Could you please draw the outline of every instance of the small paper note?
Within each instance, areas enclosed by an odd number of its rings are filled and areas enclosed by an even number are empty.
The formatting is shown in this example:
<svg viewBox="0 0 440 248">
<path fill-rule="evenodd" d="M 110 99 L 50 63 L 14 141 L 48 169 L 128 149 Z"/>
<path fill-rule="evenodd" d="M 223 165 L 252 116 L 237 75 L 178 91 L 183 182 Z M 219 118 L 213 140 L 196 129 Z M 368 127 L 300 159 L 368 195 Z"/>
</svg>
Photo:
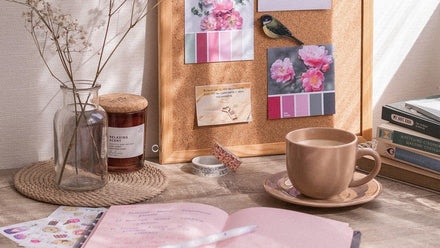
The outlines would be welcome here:
<svg viewBox="0 0 440 248">
<path fill-rule="evenodd" d="M 197 118 L 198 126 L 217 125 L 236 123 L 249 122 L 252 120 L 251 113 L 251 83 L 238 83 L 236 84 L 210 85 L 211 86 L 197 86 L 195 87 Z"/>
</svg>

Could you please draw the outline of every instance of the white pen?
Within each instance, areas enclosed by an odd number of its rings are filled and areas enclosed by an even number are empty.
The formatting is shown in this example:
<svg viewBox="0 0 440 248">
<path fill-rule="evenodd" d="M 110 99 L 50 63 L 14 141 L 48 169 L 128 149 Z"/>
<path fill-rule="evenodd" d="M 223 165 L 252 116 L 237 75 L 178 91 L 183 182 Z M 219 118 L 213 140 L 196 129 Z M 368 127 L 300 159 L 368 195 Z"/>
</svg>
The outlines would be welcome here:
<svg viewBox="0 0 440 248">
<path fill-rule="evenodd" d="M 249 226 L 244 226 L 227 230 L 223 232 L 218 233 L 209 235 L 204 237 L 191 240 L 181 243 L 169 245 L 162 246 L 159 248 L 189 248 L 196 247 L 221 241 L 224 240 L 251 232 L 255 230 L 257 226 L 255 225 L 247 225 Z"/>
</svg>

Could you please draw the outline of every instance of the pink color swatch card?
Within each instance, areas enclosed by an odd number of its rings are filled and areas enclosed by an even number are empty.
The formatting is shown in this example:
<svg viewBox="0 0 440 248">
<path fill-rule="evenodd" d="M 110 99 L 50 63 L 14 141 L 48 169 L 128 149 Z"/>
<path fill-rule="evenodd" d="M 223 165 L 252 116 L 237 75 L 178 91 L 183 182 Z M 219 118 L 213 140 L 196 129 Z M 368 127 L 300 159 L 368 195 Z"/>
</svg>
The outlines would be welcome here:
<svg viewBox="0 0 440 248">
<path fill-rule="evenodd" d="M 327 9 L 331 9 L 331 0 L 258 0 L 258 12 L 271 11 L 280 11 L 301 10 L 310 10 Z"/>
<path fill-rule="evenodd" d="M 185 0 L 185 64 L 197 63 L 218 62 L 248 60 L 253 60 L 254 54 L 254 11 L 254 1 L 246 0 Z"/>
<path fill-rule="evenodd" d="M 268 119 L 274 119 L 298 117 L 328 115 L 335 113 L 335 70 L 333 50 L 333 45 L 329 44 L 323 45 L 312 45 L 292 47 L 269 48 L 267 57 L 268 61 Z"/>
</svg>

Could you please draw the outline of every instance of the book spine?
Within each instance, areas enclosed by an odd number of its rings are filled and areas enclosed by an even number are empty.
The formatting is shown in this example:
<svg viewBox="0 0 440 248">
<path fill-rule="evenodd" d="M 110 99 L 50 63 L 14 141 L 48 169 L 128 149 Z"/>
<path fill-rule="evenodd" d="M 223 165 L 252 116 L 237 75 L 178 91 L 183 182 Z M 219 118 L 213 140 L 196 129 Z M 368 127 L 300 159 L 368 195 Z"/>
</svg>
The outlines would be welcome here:
<svg viewBox="0 0 440 248">
<path fill-rule="evenodd" d="M 382 127 L 378 127 L 378 131 L 377 133 L 378 137 L 388 140 L 395 144 L 419 150 L 420 151 L 427 152 L 436 155 L 440 155 L 440 142 L 422 137 L 417 136 L 403 132 Z"/>
<path fill-rule="evenodd" d="M 386 106 L 382 106 L 382 113 L 381 118 L 394 124 L 425 134 L 429 135 L 433 137 L 440 138 L 440 125 L 436 125 L 436 124 L 406 113 L 399 111 L 393 109 Z"/>
<path fill-rule="evenodd" d="M 390 178 L 397 181 L 426 189 L 435 191 L 436 192 L 440 192 L 440 174 L 423 169 L 421 169 L 418 167 L 399 162 L 393 159 L 382 157 L 382 164 L 379 176 Z M 367 157 L 363 157 L 357 161 L 357 165 L 358 169 L 366 172 L 370 172 L 374 166 L 374 160 Z"/>
<path fill-rule="evenodd" d="M 380 155 L 402 162 L 415 166 L 439 173 L 440 171 L 440 159 L 426 155 L 418 153 L 402 147 L 398 145 L 387 143 L 383 140 L 377 138 L 377 143 L 376 150 Z"/>
</svg>

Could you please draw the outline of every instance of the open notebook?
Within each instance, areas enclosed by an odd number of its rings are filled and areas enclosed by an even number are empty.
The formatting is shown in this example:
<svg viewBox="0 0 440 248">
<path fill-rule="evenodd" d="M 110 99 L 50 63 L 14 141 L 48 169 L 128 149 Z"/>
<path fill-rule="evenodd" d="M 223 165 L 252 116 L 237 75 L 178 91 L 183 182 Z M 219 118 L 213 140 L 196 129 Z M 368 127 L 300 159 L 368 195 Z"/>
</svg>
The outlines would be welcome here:
<svg viewBox="0 0 440 248">
<path fill-rule="evenodd" d="M 131 205 L 112 206 L 104 214 L 84 244 L 84 248 L 119 247 L 143 248 L 150 247 L 158 247 L 173 244 L 177 244 L 246 225 L 257 225 L 256 229 L 252 232 L 208 245 L 203 247 L 300 247 L 304 248 L 311 247 L 333 247 L 337 248 L 350 247 L 354 236 L 353 230 L 345 223 L 294 211 L 273 208 L 257 207 L 240 210 L 230 215 L 218 208 L 209 205 L 194 203 L 183 203 L 176 203 Z"/>
</svg>

